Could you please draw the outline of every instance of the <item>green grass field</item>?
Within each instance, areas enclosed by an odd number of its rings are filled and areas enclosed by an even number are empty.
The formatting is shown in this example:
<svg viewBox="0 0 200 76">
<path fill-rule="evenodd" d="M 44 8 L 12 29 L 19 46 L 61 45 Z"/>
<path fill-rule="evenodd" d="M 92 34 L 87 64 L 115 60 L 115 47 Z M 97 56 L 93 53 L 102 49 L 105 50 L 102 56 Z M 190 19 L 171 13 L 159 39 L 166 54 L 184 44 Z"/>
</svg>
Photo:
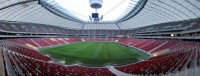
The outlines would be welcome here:
<svg viewBox="0 0 200 76">
<path fill-rule="evenodd" d="M 118 43 L 114 42 L 77 42 L 79 43 L 75 43 L 58 46 L 55 47 L 45 48 L 40 49 L 41 52 L 45 54 L 49 55 L 54 58 L 60 60 L 65 60 L 66 64 L 68 65 L 75 64 L 79 64 L 87 66 L 98 66 L 115 65 L 123 65 L 133 63 L 143 59 L 145 59 L 149 57 L 148 55 L 142 52 L 137 50 L 130 47 L 126 47 Z"/>
</svg>

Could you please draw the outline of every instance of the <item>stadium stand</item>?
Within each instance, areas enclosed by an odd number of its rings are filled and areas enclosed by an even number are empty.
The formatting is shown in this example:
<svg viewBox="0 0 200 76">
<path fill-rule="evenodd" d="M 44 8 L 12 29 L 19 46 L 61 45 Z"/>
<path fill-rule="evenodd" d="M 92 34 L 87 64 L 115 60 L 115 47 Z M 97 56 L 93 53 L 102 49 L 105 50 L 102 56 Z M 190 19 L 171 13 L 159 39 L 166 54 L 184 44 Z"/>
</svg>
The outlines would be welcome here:
<svg viewBox="0 0 200 76">
<path fill-rule="evenodd" d="M 8 75 L 67 75 L 79 76 L 82 75 L 102 75 L 115 76 L 115 74 L 111 73 L 108 69 L 104 68 L 92 68 L 77 66 L 70 66 L 66 67 L 57 63 L 53 62 L 51 62 L 51 58 L 48 57 L 40 53 L 35 50 L 30 46 L 29 46 L 25 44 L 30 44 L 36 47 L 40 47 L 36 45 L 39 44 L 41 47 L 58 45 L 67 42 L 71 43 L 81 41 L 81 39 L 77 38 L 21 38 L 19 39 L 9 39 L 5 41 L 2 42 L 2 46 L 1 47 L 3 51 L 2 52 L 4 61 L 3 61 L 6 66 L 5 71 L 7 76 Z M 159 56 L 152 57 L 147 60 L 143 61 L 133 64 L 123 66 L 115 67 L 116 69 L 121 71 L 127 73 L 138 75 L 157 75 L 170 73 L 176 71 L 180 71 L 184 69 L 189 69 L 196 64 L 197 65 L 199 65 L 199 50 L 197 50 L 199 43 L 195 42 L 182 41 L 174 40 L 160 40 L 148 39 L 144 39 L 120 38 L 122 39 L 118 39 L 120 43 L 126 44 L 132 46 L 132 43 L 140 41 L 147 44 L 149 44 L 145 46 L 150 46 L 158 43 L 159 44 L 166 42 L 168 42 L 156 49 L 166 49 L 166 48 L 170 51 L 163 54 L 157 55 Z M 111 38 L 104 39 L 106 38 L 87 38 L 87 40 L 95 41 L 95 40 L 99 41 L 106 40 L 104 41 L 111 40 L 115 40 Z M 45 40 L 51 44 L 45 43 L 44 39 Z M 198 56 L 195 63 L 195 56 Z M 33 43 L 35 40 L 37 44 Z M 61 43 L 59 43 L 55 41 L 59 41 Z M 43 45 L 45 44 L 43 43 L 47 44 L 49 45 Z M 146 50 L 147 52 L 150 50 Z M 155 48 L 157 47 L 152 47 Z"/>
<path fill-rule="evenodd" d="M 135 47 L 140 48 L 141 48 L 149 44 L 155 40 L 152 39 L 149 39 L 145 40 L 139 43 L 134 45 Z"/>
<path fill-rule="evenodd" d="M 11 39 L 13 40 L 8 40 L 4 42 L 3 43 L 2 49 L 3 54 L 4 64 L 6 67 L 5 72 L 6 70 L 6 75 L 15 75 L 19 76 L 24 75 L 44 75 L 50 75 L 48 76 L 54 75 L 58 76 L 62 75 L 62 76 L 67 74 L 70 75 L 74 76 L 95 75 L 103 75 L 114 76 L 116 75 L 112 73 L 106 68 L 90 68 L 78 66 L 72 66 L 66 67 L 62 65 L 60 65 L 56 63 L 50 62 L 51 58 L 48 57 L 43 55 L 35 50 L 31 49 L 29 49 L 31 48 L 24 45 L 26 44 L 17 45 L 18 42 L 14 42 L 19 39 Z M 72 40 L 68 40 L 74 42 L 76 41 L 73 38 Z M 39 38 L 38 40 L 42 41 L 44 39 Z M 53 45 L 57 45 L 57 43 L 55 44 L 51 44 Z M 47 40 L 47 38 L 43 38 L 46 40 Z"/>
<path fill-rule="evenodd" d="M 168 42 L 163 45 L 151 51 L 152 53 L 155 52 L 162 51 L 160 50 L 166 49 L 178 44 L 180 42 L 175 40 L 169 40 L 171 41 L 166 41 Z"/>
<path fill-rule="evenodd" d="M 152 42 L 147 45 L 143 47 L 140 48 L 147 51 L 149 51 L 155 48 L 155 47 L 159 47 L 158 46 L 163 44 L 165 41 L 163 40 L 157 40 L 153 42 Z"/>
<path fill-rule="evenodd" d="M 197 54 L 198 52 L 197 62 L 198 67 L 200 64 L 200 51 L 198 49 Z"/>
<path fill-rule="evenodd" d="M 112 73 L 106 68 L 91 68 L 76 66 L 68 66 L 67 68 L 67 72 L 68 74 L 73 76 L 77 76 L 82 75 L 80 76 L 86 75 L 90 75 L 88 76 L 92 75 L 90 76 L 101 75 L 99 76 L 103 75 L 112 76 L 116 76 L 116 75 Z"/>
<path fill-rule="evenodd" d="M 200 0 L 130 0 L 126 10 L 114 20 L 104 20 L 107 16 L 105 15 L 113 15 L 113 9 L 117 9 L 118 6 L 108 11 L 108 13 L 102 13 L 102 21 L 94 21 L 91 19 L 85 20 L 76 15 L 80 15 L 84 17 L 81 12 L 75 12 L 69 9 L 66 9 L 59 4 L 58 0 L 0 0 L 0 75 L 5 76 L 200 76 L 200 12 Z M 129 49 L 135 49 L 145 54 L 151 56 L 147 59 L 137 58 L 138 62 L 128 64 L 124 64 L 120 66 L 106 64 L 99 67 L 84 66 L 80 64 L 73 64 L 67 65 L 52 57 L 47 54 L 40 53 L 40 49 L 66 45 L 75 44 L 79 42 L 115 42 L 120 44 Z M 122 0 L 120 4 L 128 2 L 122 2 L 127 0 Z M 82 6 L 77 9 L 84 9 Z M 62 1 L 69 1 L 67 0 L 59 0 Z M 79 5 L 77 4 L 69 4 L 72 5 Z M 75 3 L 81 3 L 80 1 Z"/>
<path fill-rule="evenodd" d="M 31 39 L 40 45 L 41 46 L 47 46 L 51 45 L 51 44 L 47 42 L 43 39 L 41 39 L 37 38 L 39 39 L 35 38 L 33 39 Z"/>
<path fill-rule="evenodd" d="M 0 50 L 1 50 L 0 55 L 0 65 L 3 65 L 4 63 L 3 58 L 4 60 L 3 56 L 2 52 L 3 53 L 2 48 L 1 47 Z M 4 70 L 4 66 L 0 66 L 0 74 L 2 74 L 2 76 L 4 76 L 4 72 L 5 74 Z"/>
<path fill-rule="evenodd" d="M 86 41 L 95 41 L 100 42 L 101 41 L 106 42 L 104 41 L 112 42 L 110 41 L 115 41 L 119 38 L 80 38 Z"/>
<path fill-rule="evenodd" d="M 180 71 L 183 70 L 184 66 L 185 66 L 189 69 L 193 60 L 195 55 L 194 56 L 196 49 L 194 48 L 197 48 L 197 44 L 199 44 L 200 43 L 191 42 L 190 44 L 189 42 L 189 47 L 185 48 L 181 47 L 176 47 L 174 48 L 179 49 L 175 51 L 175 50 L 165 54 L 159 56 L 153 57 L 145 61 L 142 61 L 134 64 L 118 67 L 115 68 L 117 69 L 124 72 L 134 74 L 143 75 L 147 74 L 148 75 L 159 75 L 161 73 L 166 74 L 168 72 Z M 180 44 L 183 45 L 185 44 Z M 187 43 L 186 41 L 185 43 Z"/>
</svg>

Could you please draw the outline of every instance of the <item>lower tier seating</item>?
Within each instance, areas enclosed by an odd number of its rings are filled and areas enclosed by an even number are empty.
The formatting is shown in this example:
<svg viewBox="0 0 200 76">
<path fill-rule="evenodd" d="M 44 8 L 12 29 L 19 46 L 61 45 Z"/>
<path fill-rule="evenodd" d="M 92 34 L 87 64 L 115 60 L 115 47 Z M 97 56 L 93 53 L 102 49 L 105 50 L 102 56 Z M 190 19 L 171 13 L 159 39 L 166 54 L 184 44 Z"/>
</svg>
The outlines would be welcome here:
<svg viewBox="0 0 200 76">
<path fill-rule="evenodd" d="M 197 51 L 197 46 L 199 46 L 199 43 L 193 42 L 183 42 L 183 43 L 176 47 L 174 47 L 168 52 L 164 54 L 158 56 L 152 57 L 147 60 L 143 61 L 137 63 L 124 66 L 116 67 L 115 68 L 123 72 L 130 73 L 130 74 L 143 75 L 154 75 L 165 74 L 169 72 L 180 71 L 184 69 L 182 68 L 186 68 L 190 69 L 192 65 L 195 65 L 191 63 L 194 62 L 195 62 L 195 55 L 198 50 Z M 178 47 L 181 46 L 183 47 Z M 186 45 L 187 43 L 187 47 Z"/>
<path fill-rule="evenodd" d="M 42 54 L 36 50 L 31 48 L 28 46 L 26 46 L 27 43 L 32 45 L 36 47 L 40 47 L 49 46 L 67 43 L 72 43 L 81 41 L 81 39 L 79 38 L 52 38 L 54 39 L 46 38 L 23 38 L 19 39 L 9 39 L 1 42 L 0 50 L 2 50 L 4 67 L 4 71 L 6 75 L 7 76 L 39 76 L 37 75 L 46 76 L 67 76 L 65 75 L 74 76 L 116 76 L 115 74 L 110 71 L 107 67 L 94 67 L 72 66 L 66 66 L 55 61 L 51 58 Z M 173 73 L 176 71 L 181 71 L 185 69 L 189 69 L 195 66 L 196 64 L 199 65 L 200 59 L 199 43 L 197 42 L 182 41 L 176 40 L 166 40 L 144 39 L 133 39 L 129 38 L 129 39 L 122 38 L 116 39 L 112 39 L 108 38 L 109 41 L 117 40 L 121 43 L 132 46 L 137 46 L 147 51 L 154 49 L 153 53 L 154 52 L 159 50 L 157 49 L 167 49 L 169 50 L 165 53 L 157 56 L 152 57 L 147 60 L 144 60 L 136 63 L 123 66 L 116 66 L 115 68 L 120 71 L 126 73 L 138 75 L 157 75 L 164 74 Z M 157 44 L 154 47 L 153 44 Z M 161 46 L 157 47 L 155 47 L 159 45 Z M 152 48 L 147 48 L 147 46 Z M 100 38 L 97 39 L 100 40 Z M 25 39 L 24 41 L 22 40 Z"/>
<path fill-rule="evenodd" d="M 116 75 L 108 70 L 108 68 L 92 68 L 80 66 L 67 66 L 67 67 L 56 62 L 52 62 L 50 58 L 40 53 L 35 50 L 30 48 L 31 47 L 24 46 L 24 44 L 18 44 L 8 41 L 3 41 L 0 48 L 2 50 L 4 66 L 5 66 L 5 71 L 6 76 L 39 76 L 37 75 L 46 76 L 67 76 L 65 75 L 74 76 L 106 76 L 104 75 L 111 76 L 116 76 Z M 73 39 L 72 42 L 78 41 L 77 39 Z"/>
</svg>

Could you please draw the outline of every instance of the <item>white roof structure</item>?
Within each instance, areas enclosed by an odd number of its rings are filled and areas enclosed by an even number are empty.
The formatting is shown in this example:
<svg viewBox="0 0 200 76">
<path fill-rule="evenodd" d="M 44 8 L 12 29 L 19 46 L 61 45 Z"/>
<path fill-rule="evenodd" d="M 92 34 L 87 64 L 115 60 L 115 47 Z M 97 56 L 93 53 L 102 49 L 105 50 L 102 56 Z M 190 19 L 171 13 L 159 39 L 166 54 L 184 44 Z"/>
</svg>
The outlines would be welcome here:
<svg viewBox="0 0 200 76">
<path fill-rule="evenodd" d="M 156 24 L 168 22 L 172 22 L 177 21 L 186 20 L 198 18 L 200 17 L 200 1 L 198 0 L 148 0 L 145 6 L 137 15 L 126 21 L 122 22 L 119 23 L 121 29 L 122 28 L 133 28 L 146 26 Z"/>
<path fill-rule="evenodd" d="M 85 21 L 81 19 L 65 9 L 60 6 L 53 0 L 0 0 L 0 20 L 5 21 L 14 21 L 32 23 L 44 24 L 62 27 L 74 28 L 79 29 L 124 29 L 135 28 L 157 24 L 161 23 L 179 21 L 184 20 L 195 19 L 200 17 L 200 1 L 198 0 L 132 0 L 126 10 L 123 14 L 119 16 L 119 18 L 113 21 L 103 21 L 99 22 Z M 137 1 L 137 4 L 132 4 L 131 6 L 131 3 Z"/>
</svg>

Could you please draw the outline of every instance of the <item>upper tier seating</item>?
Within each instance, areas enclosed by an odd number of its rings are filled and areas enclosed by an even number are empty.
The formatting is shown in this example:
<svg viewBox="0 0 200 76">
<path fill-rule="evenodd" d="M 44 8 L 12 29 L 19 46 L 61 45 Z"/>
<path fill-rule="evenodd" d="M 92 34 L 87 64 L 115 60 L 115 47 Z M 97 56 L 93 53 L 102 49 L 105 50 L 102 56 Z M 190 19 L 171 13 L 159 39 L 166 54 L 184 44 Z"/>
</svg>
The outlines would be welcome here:
<svg viewBox="0 0 200 76">
<path fill-rule="evenodd" d="M 12 23 L 6 22 L 0 22 L 0 30 L 12 32 L 25 32 L 34 33 L 49 34 L 64 34 L 68 33 L 65 31 L 67 30 L 59 27 L 47 25 L 36 24 L 28 23 L 14 23 L 10 22 Z"/>
</svg>

